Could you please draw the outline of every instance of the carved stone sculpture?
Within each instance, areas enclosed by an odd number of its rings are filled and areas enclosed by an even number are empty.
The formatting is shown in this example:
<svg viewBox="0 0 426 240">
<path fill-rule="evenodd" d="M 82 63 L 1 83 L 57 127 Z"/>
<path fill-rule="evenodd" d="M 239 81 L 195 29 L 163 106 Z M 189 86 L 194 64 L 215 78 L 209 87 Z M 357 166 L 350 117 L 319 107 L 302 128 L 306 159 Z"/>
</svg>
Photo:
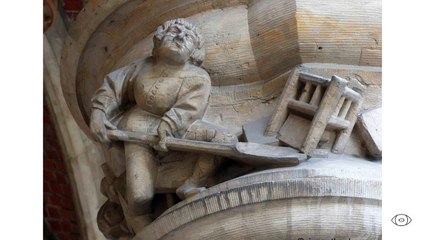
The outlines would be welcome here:
<svg viewBox="0 0 426 240">
<path fill-rule="evenodd" d="M 381 159 L 380 114 L 381 101 L 380 36 L 380 1 L 372 1 L 369 6 L 361 2 L 345 4 L 339 1 L 322 2 L 270 0 L 248 1 L 196 0 L 192 1 L 176 0 L 169 2 L 148 0 L 143 2 L 125 1 L 104 6 L 93 12 L 90 7 L 77 21 L 89 23 L 90 27 L 74 34 L 65 47 L 63 77 L 65 93 L 70 108 L 81 127 L 88 133 L 89 126 L 94 138 L 103 144 L 105 163 L 101 166 L 104 173 L 100 189 L 107 200 L 99 210 L 97 222 L 103 234 L 110 239 L 273 239 L 324 238 L 379 239 L 381 235 L 381 196 L 380 163 L 374 160 Z M 346 29 L 357 29 L 353 35 Z M 91 22 L 89 16 L 96 19 L 97 23 Z"/>
<path fill-rule="evenodd" d="M 209 74 L 200 67 L 204 59 L 203 39 L 197 29 L 190 23 L 183 19 L 174 19 L 166 22 L 158 28 L 154 36 L 154 45 L 152 56 L 115 71 L 106 76 L 102 87 L 98 89 L 92 99 L 91 129 L 98 141 L 109 146 L 112 140 L 123 141 L 126 173 L 124 194 L 120 195 L 115 186 L 105 188 L 113 192 L 109 201 L 119 203 L 125 212 L 127 233 L 131 234 L 133 229 L 139 229 L 150 222 L 150 204 L 155 192 L 155 183 L 158 171 L 157 163 L 169 149 L 198 153 L 192 174 L 175 192 L 182 200 L 203 191 L 207 179 L 214 171 L 221 159 L 214 155 L 233 158 L 254 165 L 284 165 L 289 163 L 298 164 L 300 160 L 305 160 L 306 156 L 290 148 L 250 144 L 239 144 L 236 136 L 224 128 L 202 120 L 207 106 L 211 87 Z M 108 237 L 114 235 L 108 225 L 103 230 Z M 105 208 L 112 204 L 107 202 Z M 108 190 L 104 190 L 108 196 Z"/>
<path fill-rule="evenodd" d="M 333 145 L 332 152 L 337 153 L 343 153 L 345 147 L 356 121 L 357 115 L 361 107 L 362 101 L 361 95 L 352 89 L 347 87 L 348 81 L 337 76 L 333 76 L 331 80 L 311 74 L 301 73 L 299 68 L 295 68 L 288 80 L 279 101 L 277 110 L 273 114 L 269 123 L 265 131 L 265 135 L 275 135 L 280 129 L 280 135 L 279 139 L 285 143 L 298 149 L 310 155 L 317 146 L 326 129 L 330 129 L 338 131 L 336 141 Z M 302 115 L 306 115 L 312 118 L 312 124 L 306 127 L 302 123 L 307 121 L 291 115 L 290 110 Z M 299 137 L 297 140 L 295 136 Z"/>
<path fill-rule="evenodd" d="M 166 22 L 157 29 L 154 38 L 154 47 L 151 57 L 117 70 L 106 76 L 104 84 L 96 93 L 93 99 L 93 109 L 91 119 L 91 128 L 98 140 L 103 143 L 110 144 L 110 139 L 107 133 L 107 129 L 120 129 L 147 135 L 159 134 L 159 142 L 153 146 L 158 151 L 167 152 L 166 137 L 171 136 L 178 138 L 191 138 L 195 140 L 208 141 L 235 142 L 237 137 L 223 131 L 218 127 L 208 125 L 200 121 L 203 116 L 207 106 L 211 87 L 210 78 L 207 72 L 199 67 L 204 59 L 203 39 L 196 28 L 190 23 L 182 19 L 174 19 Z M 124 147 L 126 166 L 126 189 L 124 199 L 120 204 L 127 204 L 129 218 L 145 217 L 137 223 L 143 225 L 150 222 L 149 216 L 150 204 L 154 194 L 154 183 L 157 172 L 157 156 L 149 145 L 130 142 L 125 142 Z M 209 155 L 199 155 L 193 173 L 176 192 L 182 199 L 204 190 L 203 183 L 215 168 L 215 160 Z M 110 121 L 120 115 L 117 127 Z M 202 131 L 191 132 L 195 127 L 200 127 Z M 131 229 L 137 228 L 134 224 L 130 224 Z"/>
</svg>

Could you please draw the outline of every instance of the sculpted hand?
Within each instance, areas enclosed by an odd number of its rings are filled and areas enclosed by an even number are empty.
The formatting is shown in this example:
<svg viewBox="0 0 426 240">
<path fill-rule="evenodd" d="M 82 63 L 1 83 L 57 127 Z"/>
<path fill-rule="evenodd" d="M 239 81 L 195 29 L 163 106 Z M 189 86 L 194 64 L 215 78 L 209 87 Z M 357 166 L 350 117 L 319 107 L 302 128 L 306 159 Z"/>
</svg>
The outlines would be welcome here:
<svg viewBox="0 0 426 240">
<path fill-rule="evenodd" d="M 158 143 L 154 148 L 159 151 L 167 152 L 168 151 L 165 140 L 167 136 L 172 136 L 172 129 L 168 123 L 164 121 L 162 121 L 159 126 L 157 130 L 158 135 L 160 139 Z"/>
<path fill-rule="evenodd" d="M 107 135 L 107 129 L 109 129 L 113 130 L 117 129 L 107 118 L 105 113 L 102 111 L 98 109 L 93 109 L 91 117 L 90 127 L 92 132 L 93 132 L 97 141 L 107 145 L 109 145 L 111 141 L 110 140 Z"/>
</svg>

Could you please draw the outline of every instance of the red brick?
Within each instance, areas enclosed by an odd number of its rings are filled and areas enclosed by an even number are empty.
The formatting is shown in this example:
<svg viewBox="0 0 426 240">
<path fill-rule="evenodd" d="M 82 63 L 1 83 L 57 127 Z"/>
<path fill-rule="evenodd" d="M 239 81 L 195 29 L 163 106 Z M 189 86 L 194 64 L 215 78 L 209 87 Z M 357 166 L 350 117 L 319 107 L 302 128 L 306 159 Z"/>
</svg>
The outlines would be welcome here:
<svg viewBox="0 0 426 240">
<path fill-rule="evenodd" d="M 73 223 L 78 224 L 77 216 L 76 215 L 74 211 L 71 211 L 70 214 L 69 214 L 67 219 L 69 219 L 69 221 Z"/>
<path fill-rule="evenodd" d="M 61 206 L 62 206 L 67 209 L 71 209 L 70 210 L 74 209 L 73 203 L 72 200 L 68 199 L 63 199 L 61 202 Z"/>
<path fill-rule="evenodd" d="M 48 203 L 55 206 L 61 206 L 62 200 L 56 195 L 52 195 L 48 197 Z"/>
<path fill-rule="evenodd" d="M 79 223 L 74 208 L 72 197 L 72 190 L 69 185 L 69 180 L 63 160 L 64 156 L 58 140 L 57 133 L 47 104 L 44 101 L 43 108 L 43 124 L 44 122 L 43 131 L 43 165 L 44 169 L 43 174 L 44 179 L 43 184 L 43 210 L 44 218 L 49 225 L 53 233 L 57 236 L 59 240 L 77 239 L 81 239 Z M 81 2 L 81 0 L 74 0 Z"/>
<path fill-rule="evenodd" d="M 48 206 L 46 207 L 48 215 L 48 216 L 53 219 L 60 219 L 60 215 L 59 211 L 57 207 Z"/>
<path fill-rule="evenodd" d="M 67 233 L 71 232 L 71 224 L 69 222 L 65 221 L 64 221 L 61 223 L 62 227 L 62 231 Z"/>
<path fill-rule="evenodd" d="M 62 194 L 62 190 L 59 184 L 55 183 L 52 183 L 51 186 L 52 193 L 58 194 Z"/>
<path fill-rule="evenodd" d="M 53 131 L 49 128 L 43 128 L 43 142 L 47 141 L 49 135 L 51 135 L 51 131 Z"/>
<path fill-rule="evenodd" d="M 43 177 L 45 180 L 54 181 L 56 180 L 56 176 L 55 175 L 52 171 L 44 169 L 43 173 Z"/>
<path fill-rule="evenodd" d="M 57 171 L 56 174 L 56 178 L 58 183 L 63 184 L 68 184 L 68 179 L 64 172 L 61 172 Z"/>
<path fill-rule="evenodd" d="M 72 231 L 70 232 L 76 233 L 80 233 L 80 229 L 78 224 L 72 224 L 71 227 L 72 227 Z"/>
<path fill-rule="evenodd" d="M 57 149 L 58 153 L 58 157 L 56 158 L 58 162 L 59 161 L 64 161 L 63 158 L 63 156 L 59 148 Z"/>
<path fill-rule="evenodd" d="M 50 170 L 51 169 L 55 169 L 56 167 L 55 163 L 52 159 L 46 158 L 44 158 L 43 161 L 43 168 L 46 169 Z"/>
<path fill-rule="evenodd" d="M 50 125 L 51 124 L 51 120 L 49 115 L 45 114 L 44 113 L 43 120 L 44 125 Z"/>
<path fill-rule="evenodd" d="M 62 230 L 60 222 L 56 220 L 49 220 L 48 222 L 51 228 L 54 232 L 61 232 Z"/>
<path fill-rule="evenodd" d="M 68 233 L 61 233 L 57 234 L 59 240 L 70 240 L 69 235 Z"/>
<path fill-rule="evenodd" d="M 44 205 L 43 210 L 43 216 L 44 218 L 48 218 L 47 208 L 45 207 L 46 203 L 43 203 L 43 207 Z"/>
<path fill-rule="evenodd" d="M 47 127 L 43 127 L 43 142 L 48 142 L 46 141 L 50 139 L 52 135 L 52 131 L 53 131 L 51 128 Z"/>
<path fill-rule="evenodd" d="M 59 154 L 58 150 L 49 150 L 47 151 L 47 155 L 49 158 L 56 159 L 62 159 L 62 157 L 60 153 Z"/>
<path fill-rule="evenodd" d="M 61 209 L 61 212 L 60 212 L 62 219 L 72 221 L 76 222 L 74 221 L 76 221 L 75 212 L 73 210 L 65 209 Z"/>
<path fill-rule="evenodd" d="M 71 240 L 80 240 L 79 236 L 76 235 L 72 233 L 71 232 L 68 236 L 68 239 Z"/>
<path fill-rule="evenodd" d="M 61 219 L 68 221 L 69 219 L 69 213 L 67 212 L 71 211 L 63 208 L 61 208 L 60 213 Z"/>
<path fill-rule="evenodd" d="M 65 166 L 63 162 L 64 161 L 58 161 L 57 163 L 56 161 L 55 168 L 59 171 L 66 172 Z"/>
<path fill-rule="evenodd" d="M 64 9 L 68 11 L 68 10 L 79 11 L 83 8 L 83 5 L 81 1 L 75 1 L 69 0 L 65 0 L 64 3 Z"/>
<path fill-rule="evenodd" d="M 72 240 L 79 240 L 80 239 L 80 235 L 79 232 L 75 232 L 77 233 L 71 233 L 70 238 Z"/>
<path fill-rule="evenodd" d="M 53 149 L 59 149 L 60 147 L 58 142 L 55 136 L 54 138 L 51 137 L 46 137 L 44 146 L 45 148 L 47 147 L 51 147 Z"/>
<path fill-rule="evenodd" d="M 43 182 L 43 191 L 44 193 L 48 193 L 51 192 L 50 183 L 49 181 L 45 180 Z"/>
<path fill-rule="evenodd" d="M 72 198 L 73 194 L 72 193 L 71 187 L 68 185 L 62 184 L 61 186 L 62 190 L 63 191 L 61 191 L 63 195 L 68 197 L 71 198 Z"/>
</svg>

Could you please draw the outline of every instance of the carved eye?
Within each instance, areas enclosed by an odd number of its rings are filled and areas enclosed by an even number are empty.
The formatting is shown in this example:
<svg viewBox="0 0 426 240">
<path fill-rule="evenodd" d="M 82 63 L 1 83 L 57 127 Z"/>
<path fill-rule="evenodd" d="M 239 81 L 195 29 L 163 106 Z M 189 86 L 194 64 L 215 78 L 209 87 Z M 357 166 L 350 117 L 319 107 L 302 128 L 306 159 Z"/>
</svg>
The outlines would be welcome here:
<svg viewBox="0 0 426 240">
<path fill-rule="evenodd" d="M 399 226 L 405 226 L 409 224 L 412 220 L 408 215 L 404 214 L 398 214 L 394 216 L 391 221 L 396 225 Z"/>
</svg>

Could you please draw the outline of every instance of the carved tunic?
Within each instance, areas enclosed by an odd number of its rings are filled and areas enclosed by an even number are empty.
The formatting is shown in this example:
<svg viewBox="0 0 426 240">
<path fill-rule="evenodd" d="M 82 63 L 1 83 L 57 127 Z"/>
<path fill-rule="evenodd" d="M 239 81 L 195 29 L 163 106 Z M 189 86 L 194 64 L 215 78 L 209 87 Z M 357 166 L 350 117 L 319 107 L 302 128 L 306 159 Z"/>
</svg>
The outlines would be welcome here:
<svg viewBox="0 0 426 240">
<path fill-rule="evenodd" d="M 140 72 L 143 63 L 135 63 L 115 71 L 107 75 L 101 88 L 97 90 L 92 100 L 93 107 L 101 110 L 105 112 L 109 118 L 115 118 L 120 115 L 118 127 L 122 129 L 147 133 L 155 135 L 157 126 L 161 120 L 167 121 L 177 136 L 183 136 L 191 124 L 195 121 L 202 118 L 207 107 L 210 90 L 210 80 L 207 73 L 200 68 L 194 67 L 183 76 L 173 77 L 146 78 Z"/>
<path fill-rule="evenodd" d="M 172 108 L 179 96 L 178 96 L 180 88 L 184 80 L 180 78 L 152 78 L 146 79 L 142 77 L 138 77 L 134 84 L 134 97 L 137 104 L 139 106 L 144 110 L 159 116 L 163 115 Z"/>
</svg>

